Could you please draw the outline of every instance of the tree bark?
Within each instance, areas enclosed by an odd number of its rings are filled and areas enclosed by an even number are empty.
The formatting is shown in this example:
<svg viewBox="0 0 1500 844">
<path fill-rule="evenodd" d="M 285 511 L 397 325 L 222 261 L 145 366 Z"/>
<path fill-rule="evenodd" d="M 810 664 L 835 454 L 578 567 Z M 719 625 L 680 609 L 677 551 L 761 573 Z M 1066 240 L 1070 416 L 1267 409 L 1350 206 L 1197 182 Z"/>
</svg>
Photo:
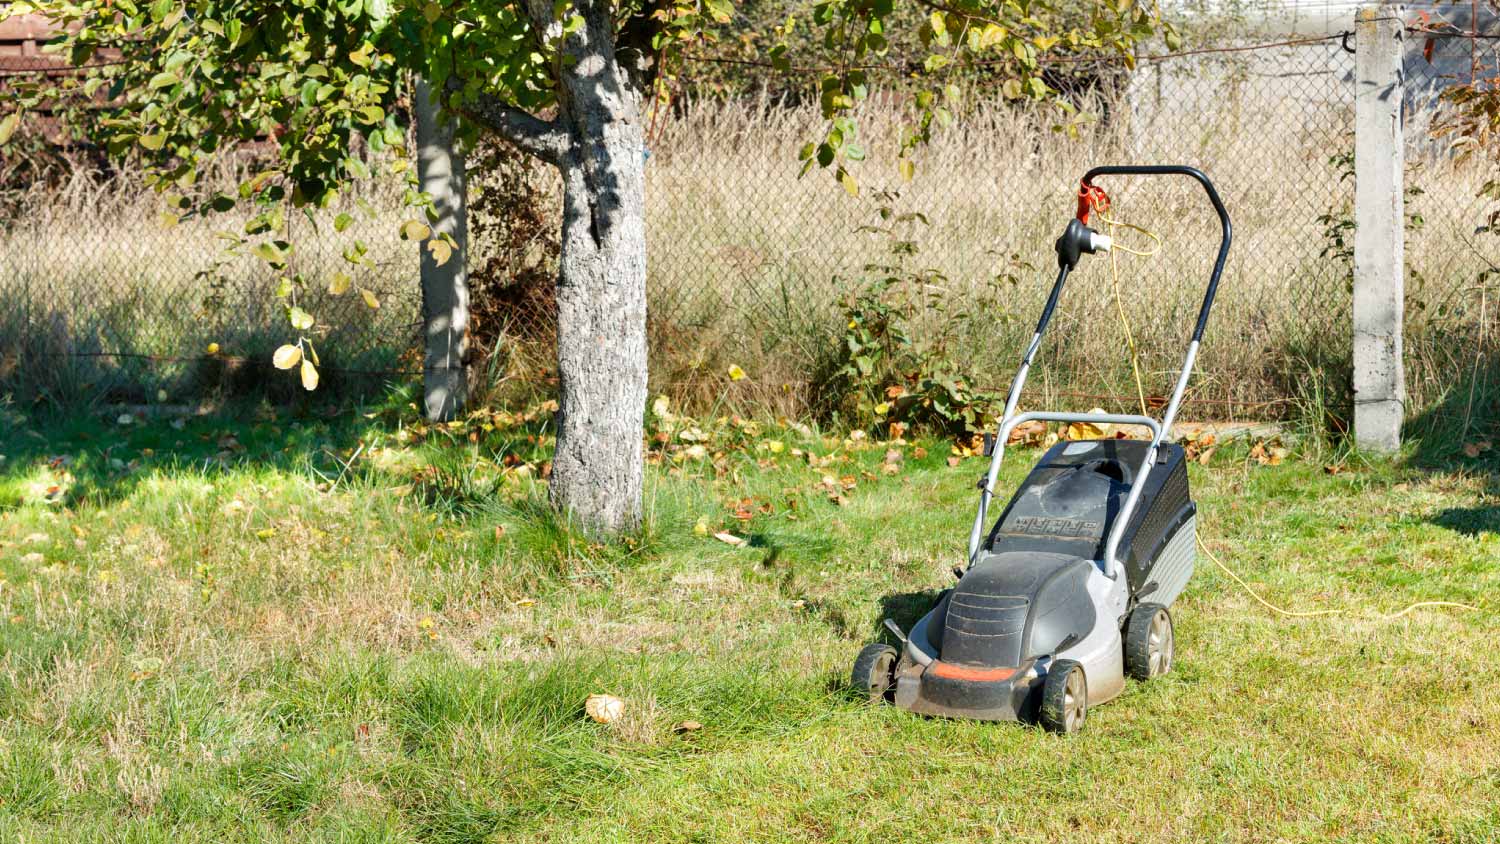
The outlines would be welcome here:
<svg viewBox="0 0 1500 844">
<path fill-rule="evenodd" d="M 646 317 L 646 246 L 644 222 L 644 155 L 639 68 L 621 61 L 616 51 L 614 10 L 608 0 L 574 0 L 573 9 L 584 19 L 584 26 L 564 36 L 550 0 L 528 0 L 527 11 L 538 32 L 561 40 L 556 119 L 543 121 L 496 98 L 482 97 L 465 107 L 465 114 L 527 152 L 558 167 L 564 187 L 560 266 L 557 288 L 559 403 L 556 446 L 548 493 L 553 506 L 595 536 L 631 531 L 640 525 L 642 512 L 644 411 L 647 394 Z"/>
<path fill-rule="evenodd" d="M 449 421 L 463 409 L 468 393 L 467 353 L 469 312 L 466 260 L 467 234 L 465 161 L 455 142 L 452 122 L 440 120 L 437 97 L 425 80 L 415 80 L 414 105 L 416 127 L 418 175 L 421 189 L 432 196 L 437 216 L 432 228 L 435 235 L 447 233 L 457 245 L 448 260 L 439 266 L 428 249 L 421 248 L 420 266 L 425 342 L 424 367 L 424 407 L 429 421 Z"/>
<path fill-rule="evenodd" d="M 579 2 L 586 26 L 567 45 L 576 60 L 561 72 L 558 123 L 566 127 L 573 142 L 559 163 L 564 183 L 564 213 L 557 294 L 559 386 L 558 436 L 550 486 L 551 503 L 593 533 L 618 533 L 640 525 L 643 470 L 643 418 L 647 392 L 646 307 L 646 246 L 644 220 L 644 147 L 640 116 L 641 96 L 627 69 L 617 59 L 609 4 Z"/>
</svg>

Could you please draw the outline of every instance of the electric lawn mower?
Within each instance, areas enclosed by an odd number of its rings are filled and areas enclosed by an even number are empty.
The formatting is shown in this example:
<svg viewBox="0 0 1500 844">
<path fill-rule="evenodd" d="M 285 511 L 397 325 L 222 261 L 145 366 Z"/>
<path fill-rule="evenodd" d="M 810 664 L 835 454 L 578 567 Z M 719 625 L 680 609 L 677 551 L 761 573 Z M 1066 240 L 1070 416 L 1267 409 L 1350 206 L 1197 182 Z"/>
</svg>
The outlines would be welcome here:
<svg viewBox="0 0 1500 844">
<path fill-rule="evenodd" d="M 1105 166 L 1092 169 L 1082 178 L 1077 215 L 1056 242 L 1059 271 L 1008 394 L 998 434 L 985 438 L 990 464 L 979 486 L 979 504 L 968 542 L 968 561 L 955 586 L 941 594 L 935 606 L 905 634 L 889 618 L 884 623 L 904 644 L 900 651 L 884 643 L 865 646 L 853 666 L 854 686 L 915 713 L 956 718 L 1034 721 L 1051 731 L 1069 733 L 1081 729 L 1090 707 L 1110 701 L 1123 691 L 1126 674 L 1143 681 L 1166 673 L 1172 667 L 1174 642 L 1170 608 L 1190 578 L 1195 562 L 1195 505 L 1190 496 L 1184 448 L 1165 440 L 1182 401 L 1230 247 L 1232 230 L 1225 207 L 1207 176 L 1187 166 Z M 1173 393 L 1160 421 L 1146 415 L 1015 411 L 1028 372 L 1068 277 L 1083 255 L 1110 250 L 1112 240 L 1087 226 L 1091 210 L 1108 210 L 1108 197 L 1093 180 L 1110 175 L 1184 175 L 1201 184 L 1219 219 L 1223 235 L 1208 285 Z M 1046 451 L 987 534 L 985 524 L 1008 438 L 1016 427 L 1034 421 L 1142 426 L 1152 434 L 1150 440 L 1063 440 Z"/>
</svg>

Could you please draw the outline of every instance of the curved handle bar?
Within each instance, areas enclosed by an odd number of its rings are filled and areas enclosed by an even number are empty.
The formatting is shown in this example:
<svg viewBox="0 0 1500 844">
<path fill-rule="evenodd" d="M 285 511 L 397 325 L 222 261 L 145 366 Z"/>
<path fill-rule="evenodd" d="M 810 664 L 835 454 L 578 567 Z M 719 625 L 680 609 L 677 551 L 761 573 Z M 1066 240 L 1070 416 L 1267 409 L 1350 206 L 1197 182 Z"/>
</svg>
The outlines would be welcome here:
<svg viewBox="0 0 1500 844">
<path fill-rule="evenodd" d="M 1184 175 L 1192 178 L 1202 185 L 1219 218 L 1222 232 L 1221 241 L 1209 284 L 1192 337 L 1192 341 L 1201 341 L 1225 264 L 1232 239 L 1231 224 L 1226 210 L 1212 182 L 1197 168 L 1179 165 L 1108 165 L 1093 168 L 1086 173 L 1082 180 L 1085 185 L 1091 185 L 1096 176 L 1119 175 Z"/>
</svg>

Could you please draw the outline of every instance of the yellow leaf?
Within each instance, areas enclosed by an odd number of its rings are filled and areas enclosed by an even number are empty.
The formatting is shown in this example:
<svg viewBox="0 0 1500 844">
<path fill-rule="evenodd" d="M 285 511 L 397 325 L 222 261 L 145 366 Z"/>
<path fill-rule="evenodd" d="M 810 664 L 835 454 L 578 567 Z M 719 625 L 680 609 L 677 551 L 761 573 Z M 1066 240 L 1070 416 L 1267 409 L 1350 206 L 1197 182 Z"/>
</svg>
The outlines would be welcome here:
<svg viewBox="0 0 1500 844">
<path fill-rule="evenodd" d="M 694 527 L 694 534 L 701 537 L 706 537 L 708 534 L 708 525 L 706 517 L 700 517 L 697 521 Z"/>
<path fill-rule="evenodd" d="M 844 168 L 840 167 L 837 172 L 837 179 L 844 188 L 847 194 L 853 197 L 857 197 L 859 193 L 859 189 L 857 184 L 853 177 Z"/>
<path fill-rule="evenodd" d="M 6 144 L 14 134 L 19 125 L 21 114 L 18 112 L 13 112 L 0 120 L 0 145 Z"/>
<path fill-rule="evenodd" d="M 271 538 L 275 536 L 276 532 L 274 528 L 266 528 L 256 532 L 256 536 L 263 540 Z"/>
<path fill-rule="evenodd" d="M 875 405 L 874 410 L 875 414 L 880 415 L 884 415 L 889 411 L 890 407 L 889 403 L 883 402 Z"/>
<path fill-rule="evenodd" d="M 210 342 L 205 349 L 207 355 L 217 355 L 220 350 L 219 344 L 215 342 Z"/>
<path fill-rule="evenodd" d="M 304 359 L 301 364 L 301 368 L 300 373 L 302 386 L 308 391 L 312 391 L 317 388 L 319 381 L 319 375 L 316 368 L 311 361 Z"/>
<path fill-rule="evenodd" d="M 446 240 L 435 238 L 428 242 L 427 247 L 433 256 L 435 263 L 439 266 L 443 266 L 451 257 L 453 249 Z"/>
<path fill-rule="evenodd" d="M 432 230 L 427 225 L 415 220 L 408 220 L 401 225 L 399 232 L 401 238 L 407 240 L 424 240 L 430 236 Z"/>
<path fill-rule="evenodd" d="M 156 134 L 140 136 L 138 140 L 143 148 L 153 151 L 160 150 L 163 146 L 166 140 L 166 134 Z"/>
<path fill-rule="evenodd" d="M 714 533 L 714 538 L 720 541 L 735 547 L 741 547 L 748 544 L 747 540 L 732 534 L 726 532 Z"/>
<path fill-rule="evenodd" d="M 302 361 L 302 353 L 300 347 L 288 344 L 278 348 L 273 355 L 273 364 L 277 369 L 289 370 Z"/>
<path fill-rule="evenodd" d="M 728 370 L 728 375 L 732 381 L 739 381 L 745 379 L 747 376 L 743 369 L 737 365 L 731 365 Z"/>
<path fill-rule="evenodd" d="M 768 449 L 773 453 L 781 453 L 785 448 L 784 443 L 778 440 L 771 440 L 766 442 Z"/>
<path fill-rule="evenodd" d="M 372 309 L 376 309 L 380 308 L 380 301 L 373 292 L 367 289 L 361 288 L 360 293 L 366 305 Z"/>
<path fill-rule="evenodd" d="M 351 284 L 351 279 L 349 275 L 341 271 L 334 273 L 329 282 L 328 287 L 328 292 L 332 295 L 341 295 L 347 291 Z"/>
</svg>

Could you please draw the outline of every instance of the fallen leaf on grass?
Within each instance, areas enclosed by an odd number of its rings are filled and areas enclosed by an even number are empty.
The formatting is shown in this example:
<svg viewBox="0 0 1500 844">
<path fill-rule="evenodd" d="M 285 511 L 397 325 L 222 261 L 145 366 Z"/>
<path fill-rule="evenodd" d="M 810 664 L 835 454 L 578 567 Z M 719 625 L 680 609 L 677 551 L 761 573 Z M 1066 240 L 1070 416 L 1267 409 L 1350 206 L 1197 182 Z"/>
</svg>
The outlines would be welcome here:
<svg viewBox="0 0 1500 844">
<path fill-rule="evenodd" d="M 720 541 L 735 547 L 742 547 L 748 544 L 747 540 L 727 532 L 714 533 L 714 538 Z"/>
<path fill-rule="evenodd" d="M 585 712 L 594 721 L 607 724 L 618 720 L 623 716 L 625 708 L 625 702 L 616 696 L 605 694 L 590 694 L 585 701 Z"/>
<path fill-rule="evenodd" d="M 1040 443 L 1047 433 L 1047 424 L 1041 421 L 1033 420 L 1014 427 L 1007 438 L 1007 445 Z"/>
<path fill-rule="evenodd" d="M 698 731 L 702 729 L 703 725 L 699 722 L 692 720 L 685 720 L 673 726 L 674 732 L 681 733 Z"/>
</svg>

